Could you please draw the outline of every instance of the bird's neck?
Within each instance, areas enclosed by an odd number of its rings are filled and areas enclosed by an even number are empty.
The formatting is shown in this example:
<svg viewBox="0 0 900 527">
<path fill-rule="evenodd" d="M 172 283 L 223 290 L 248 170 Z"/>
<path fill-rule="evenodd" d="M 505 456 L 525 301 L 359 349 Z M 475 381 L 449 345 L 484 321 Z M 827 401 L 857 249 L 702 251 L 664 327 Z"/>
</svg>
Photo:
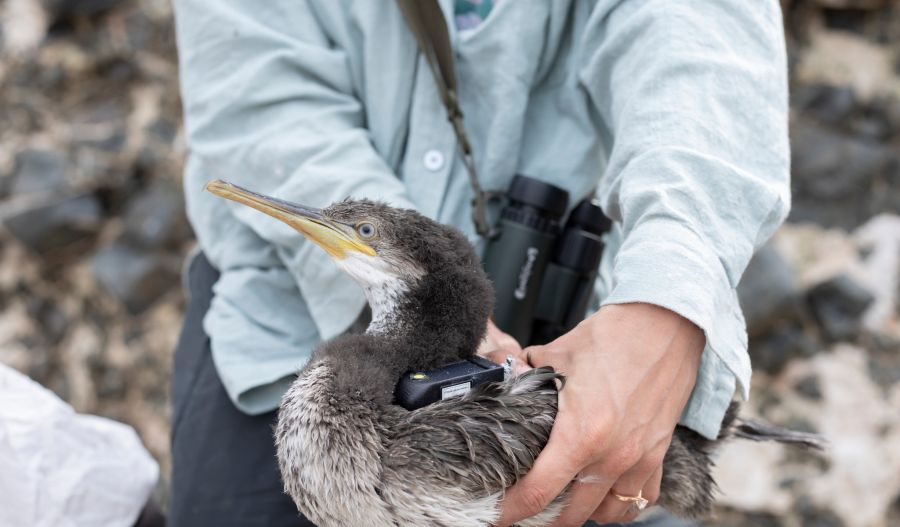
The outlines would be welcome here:
<svg viewBox="0 0 900 527">
<path fill-rule="evenodd" d="M 364 335 L 348 334 L 326 343 L 316 350 L 316 360 L 310 361 L 307 370 L 323 362 L 334 376 L 328 387 L 333 398 L 368 402 L 383 406 L 392 404 L 394 386 L 403 374 L 409 371 L 433 369 L 471 357 L 476 351 L 485 333 L 487 320 L 492 308 L 493 291 L 474 254 L 461 252 L 455 265 L 433 265 L 412 277 L 402 277 L 380 272 L 357 273 L 353 266 L 345 266 L 364 288 L 372 313 L 372 322 Z"/>
<path fill-rule="evenodd" d="M 474 354 L 484 334 L 491 307 L 492 292 L 479 271 L 474 272 L 465 268 L 447 268 L 427 273 L 413 280 L 383 284 L 365 289 L 372 312 L 372 321 L 367 331 L 369 335 L 390 338 L 406 356 L 407 369 L 430 369 L 468 358 Z"/>
</svg>

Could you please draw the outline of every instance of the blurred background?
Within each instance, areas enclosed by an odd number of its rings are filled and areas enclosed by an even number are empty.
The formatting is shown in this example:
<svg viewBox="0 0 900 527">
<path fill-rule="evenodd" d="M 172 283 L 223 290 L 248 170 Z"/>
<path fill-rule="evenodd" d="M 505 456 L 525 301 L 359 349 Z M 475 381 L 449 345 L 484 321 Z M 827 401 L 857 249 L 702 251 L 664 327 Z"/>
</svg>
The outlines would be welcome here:
<svg viewBox="0 0 900 527">
<path fill-rule="evenodd" d="M 168 395 L 171 360 L 184 305 L 179 276 L 181 263 L 193 244 L 181 197 L 180 177 L 185 148 L 180 111 L 172 12 L 169 0 L 0 0 L 0 360 L 40 382 L 82 412 L 106 416 L 133 425 L 163 471 L 154 496 L 165 504 L 169 466 Z M 890 0 L 783 0 L 792 89 L 793 207 L 789 221 L 753 260 L 739 290 L 748 321 L 755 374 L 749 412 L 781 424 L 825 434 L 831 445 L 825 457 L 785 450 L 779 446 L 735 443 L 722 452 L 716 473 L 724 494 L 709 525 L 795 527 L 900 526 L 900 101 L 900 5 Z"/>
</svg>

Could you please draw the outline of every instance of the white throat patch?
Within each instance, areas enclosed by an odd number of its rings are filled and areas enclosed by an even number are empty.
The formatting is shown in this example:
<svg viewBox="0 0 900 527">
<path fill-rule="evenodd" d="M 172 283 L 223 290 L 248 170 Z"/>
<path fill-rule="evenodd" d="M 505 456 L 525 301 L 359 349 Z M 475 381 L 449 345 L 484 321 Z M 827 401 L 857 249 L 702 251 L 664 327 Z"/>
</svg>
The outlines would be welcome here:
<svg viewBox="0 0 900 527">
<path fill-rule="evenodd" d="M 397 273 L 397 269 L 382 258 L 353 252 L 348 254 L 345 258 L 336 261 L 339 267 L 354 279 L 363 288 L 372 312 L 372 320 L 366 333 L 381 333 L 388 329 L 394 321 L 392 319 L 402 296 L 409 291 L 408 281 L 415 280 L 415 275 L 405 278 Z"/>
</svg>

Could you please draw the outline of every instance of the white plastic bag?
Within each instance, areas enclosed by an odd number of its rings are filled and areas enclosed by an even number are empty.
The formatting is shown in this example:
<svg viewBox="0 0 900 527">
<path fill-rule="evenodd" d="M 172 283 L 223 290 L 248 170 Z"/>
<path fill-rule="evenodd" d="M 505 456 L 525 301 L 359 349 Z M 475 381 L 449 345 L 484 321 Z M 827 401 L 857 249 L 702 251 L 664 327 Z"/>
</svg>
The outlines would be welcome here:
<svg viewBox="0 0 900 527">
<path fill-rule="evenodd" d="M 51 392 L 17 371 L 0 363 L 0 527 L 80 527 L 87 526 L 130 527 L 134 524 L 158 478 L 159 468 L 131 427 L 105 418 L 79 414 Z"/>
</svg>

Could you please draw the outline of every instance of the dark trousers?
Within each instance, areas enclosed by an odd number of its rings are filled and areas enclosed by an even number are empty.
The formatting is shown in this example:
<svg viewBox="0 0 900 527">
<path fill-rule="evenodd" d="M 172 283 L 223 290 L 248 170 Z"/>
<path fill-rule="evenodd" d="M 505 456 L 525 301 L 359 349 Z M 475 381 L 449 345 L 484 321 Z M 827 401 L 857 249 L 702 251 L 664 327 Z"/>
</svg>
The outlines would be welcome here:
<svg viewBox="0 0 900 527">
<path fill-rule="evenodd" d="M 189 298 L 183 327 L 175 353 L 172 384 L 172 484 L 168 527 L 315 527 L 299 514 L 291 498 L 284 493 L 276 460 L 273 434 L 276 412 L 252 417 L 240 412 L 229 399 L 213 364 L 209 339 L 202 328 L 202 321 L 212 299 L 212 287 L 218 278 L 218 273 L 201 253 L 191 261 L 188 268 Z"/>
<path fill-rule="evenodd" d="M 184 323 L 174 358 L 172 389 L 172 481 L 168 527 L 315 527 L 311 522 L 298 513 L 293 501 L 284 493 L 276 460 L 273 434 L 276 412 L 251 417 L 239 411 L 228 398 L 212 360 L 209 339 L 201 325 L 212 298 L 212 288 L 219 275 L 201 252 L 188 265 L 188 303 Z M 696 524 L 665 516 L 634 525 L 644 527 L 688 527 Z M 597 525 L 590 521 L 585 527 Z"/>
</svg>

